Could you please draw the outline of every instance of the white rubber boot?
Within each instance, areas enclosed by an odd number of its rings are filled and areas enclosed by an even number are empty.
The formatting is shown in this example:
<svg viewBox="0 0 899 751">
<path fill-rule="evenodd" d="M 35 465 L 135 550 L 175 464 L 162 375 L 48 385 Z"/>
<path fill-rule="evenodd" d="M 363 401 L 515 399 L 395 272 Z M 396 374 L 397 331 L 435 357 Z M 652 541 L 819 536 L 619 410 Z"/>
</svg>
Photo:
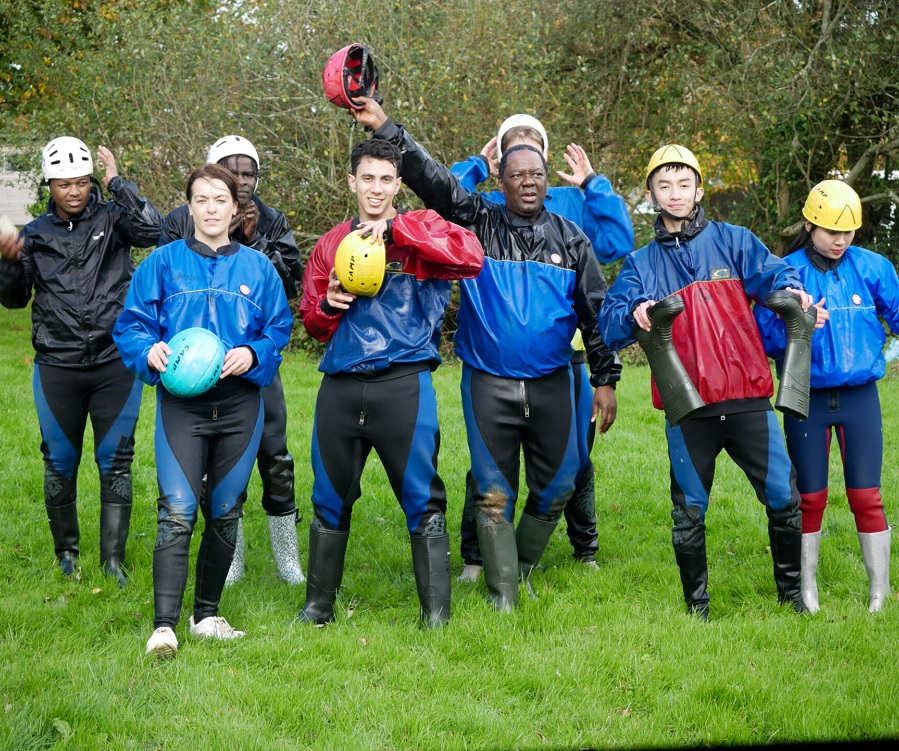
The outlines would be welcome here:
<svg viewBox="0 0 899 751">
<path fill-rule="evenodd" d="M 225 581 L 225 587 L 230 586 L 244 577 L 244 536 L 243 532 L 242 519 L 238 519 L 234 556 Z"/>
<path fill-rule="evenodd" d="M 801 548 L 801 596 L 810 613 L 815 613 L 820 611 L 816 579 L 816 574 L 818 566 L 821 535 L 820 529 L 817 533 L 802 533 Z"/>
<path fill-rule="evenodd" d="M 891 528 L 882 532 L 872 533 L 858 533 L 862 553 L 865 566 L 869 579 L 869 612 L 874 613 L 880 611 L 891 593 L 889 579 Z"/>
<path fill-rule="evenodd" d="M 268 521 L 272 551 L 281 579 L 292 585 L 296 585 L 306 582 L 299 560 L 298 550 L 296 514 L 292 513 L 285 516 L 268 516 Z"/>
</svg>

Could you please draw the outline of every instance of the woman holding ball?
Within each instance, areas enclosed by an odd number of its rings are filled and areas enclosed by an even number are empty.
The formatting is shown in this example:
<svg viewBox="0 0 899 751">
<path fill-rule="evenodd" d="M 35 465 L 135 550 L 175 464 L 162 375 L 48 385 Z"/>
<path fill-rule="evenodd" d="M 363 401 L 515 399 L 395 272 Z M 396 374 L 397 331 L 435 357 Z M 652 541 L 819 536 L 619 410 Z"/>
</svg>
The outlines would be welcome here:
<svg viewBox="0 0 899 751">
<path fill-rule="evenodd" d="M 293 320 L 282 285 L 273 266 L 264 255 L 230 240 L 227 232 L 238 205 L 238 185 L 232 173 L 217 164 L 207 164 L 192 173 L 187 184 L 187 201 L 195 226 L 194 236 L 159 247 L 136 270 L 123 311 L 113 332 L 126 366 L 143 382 L 156 386 L 170 363 L 171 350 L 167 342 L 182 330 L 197 327 L 212 331 L 223 341 L 225 353 L 219 382 L 205 393 L 185 398 L 176 396 L 162 385 L 157 390 L 155 445 L 159 489 L 157 538 L 154 553 L 154 631 L 147 644 L 146 652 L 162 659 L 176 654 L 179 643 L 175 634 L 187 579 L 190 540 L 199 508 L 206 522 L 197 558 L 194 607 L 190 622 L 190 634 L 202 638 L 230 639 L 244 635 L 218 615 L 218 605 L 234 552 L 237 525 L 260 439 L 263 419 L 260 388 L 270 383 L 280 363 L 280 352 L 288 341 Z"/>
</svg>

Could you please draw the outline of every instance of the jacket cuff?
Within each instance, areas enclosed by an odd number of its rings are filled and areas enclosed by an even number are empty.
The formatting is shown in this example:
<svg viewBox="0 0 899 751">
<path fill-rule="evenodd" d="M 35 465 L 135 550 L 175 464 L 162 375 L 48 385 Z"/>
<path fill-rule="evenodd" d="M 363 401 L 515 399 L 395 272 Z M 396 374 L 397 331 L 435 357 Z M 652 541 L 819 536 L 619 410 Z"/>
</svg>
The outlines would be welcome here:
<svg viewBox="0 0 899 751">
<path fill-rule="evenodd" d="M 589 184 L 593 179 L 597 177 L 597 173 L 595 171 L 591 171 L 585 178 L 580 185 L 581 190 L 586 190 Z"/>
</svg>

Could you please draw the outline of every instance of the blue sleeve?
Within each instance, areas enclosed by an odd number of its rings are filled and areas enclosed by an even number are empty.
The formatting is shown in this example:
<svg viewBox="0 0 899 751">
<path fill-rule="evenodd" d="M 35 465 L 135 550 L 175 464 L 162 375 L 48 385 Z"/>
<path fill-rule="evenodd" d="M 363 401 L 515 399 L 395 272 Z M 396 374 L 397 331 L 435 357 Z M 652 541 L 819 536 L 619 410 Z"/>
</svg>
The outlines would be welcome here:
<svg viewBox="0 0 899 751">
<path fill-rule="evenodd" d="M 877 313 L 884 318 L 892 333 L 899 334 L 899 278 L 893 264 L 887 259 L 871 251 L 877 261 L 875 265 L 879 267 L 875 272 L 875 284 L 873 290 L 874 300 Z"/>
<path fill-rule="evenodd" d="M 602 175 L 596 175 L 588 183 L 584 192 L 583 227 L 585 233 L 591 241 L 597 260 L 603 265 L 623 257 L 634 249 L 634 231 L 628 208 L 623 198 L 614 191 L 608 179 Z"/>
<path fill-rule="evenodd" d="M 599 328 L 602 339 L 610 349 L 617 351 L 625 348 L 636 340 L 633 331 L 634 323 L 632 313 L 633 309 L 642 302 L 652 299 L 646 292 L 641 276 L 634 262 L 634 255 L 628 255 L 621 270 L 608 291 L 599 314 Z"/>
<path fill-rule="evenodd" d="M 466 161 L 453 164 L 450 170 L 458 179 L 463 188 L 470 191 L 476 191 L 478 185 L 486 181 L 489 176 L 489 169 L 484 159 L 480 156 L 471 156 Z"/>
<path fill-rule="evenodd" d="M 727 230 L 734 234 L 731 240 L 739 265 L 738 271 L 747 295 L 758 303 L 763 303 L 767 292 L 784 289 L 788 287 L 804 291 L 806 289 L 796 269 L 774 254 L 748 229 L 727 225 Z"/>
<path fill-rule="evenodd" d="M 263 312 L 263 320 L 257 338 L 242 344 L 253 350 L 257 364 L 241 376 L 260 387 L 268 386 L 274 377 L 282 360 L 280 353 L 289 342 L 293 318 L 281 280 L 273 266 L 266 260 L 264 292 L 261 299 L 266 303 Z"/>
<path fill-rule="evenodd" d="M 780 317 L 762 304 L 756 303 L 753 308 L 753 314 L 757 324 L 765 351 L 768 355 L 777 360 L 782 359 L 786 346 L 786 331 L 784 322 Z"/>
<path fill-rule="evenodd" d="M 157 252 L 153 252 L 139 265 L 132 278 L 123 309 L 116 322 L 113 332 L 113 337 L 126 367 L 141 381 L 152 386 L 157 385 L 160 381 L 159 373 L 148 366 L 147 356 L 153 345 L 161 339 L 160 319 L 161 303 L 163 296 L 162 284 L 161 255 Z"/>
</svg>

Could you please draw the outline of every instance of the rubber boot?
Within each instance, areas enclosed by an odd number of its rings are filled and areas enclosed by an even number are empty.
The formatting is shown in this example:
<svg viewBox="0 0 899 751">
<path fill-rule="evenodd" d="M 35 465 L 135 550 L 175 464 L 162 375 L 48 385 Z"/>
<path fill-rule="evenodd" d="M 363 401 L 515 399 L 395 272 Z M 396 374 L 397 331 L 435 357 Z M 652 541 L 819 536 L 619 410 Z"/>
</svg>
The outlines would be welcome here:
<svg viewBox="0 0 899 751">
<path fill-rule="evenodd" d="M 426 628 L 439 628 L 449 620 L 451 601 L 449 536 L 445 534 L 440 536 L 432 536 L 410 535 L 413 568 L 420 604 L 420 617 L 422 626 Z"/>
<path fill-rule="evenodd" d="M 237 520 L 235 547 L 232 560 L 225 581 L 224 586 L 229 587 L 244 577 L 244 535 L 242 522 L 242 518 Z"/>
<path fill-rule="evenodd" d="M 797 613 L 807 613 L 808 609 L 803 600 L 801 586 L 801 554 L 802 548 L 801 515 L 797 501 L 792 503 L 781 511 L 773 512 L 768 508 L 768 527 L 775 582 L 778 594 L 778 603 L 789 603 Z"/>
<path fill-rule="evenodd" d="M 343 577 L 345 557 L 350 532 L 333 531 L 324 529 L 316 519 L 310 526 L 309 554 L 307 570 L 308 574 L 305 603 L 298 617 L 299 621 L 322 625 L 330 622 L 335 619 L 334 606 Z"/>
<path fill-rule="evenodd" d="M 297 585 L 306 581 L 298 556 L 297 525 L 297 511 L 293 512 L 285 516 L 268 516 L 268 522 L 272 551 L 281 579 L 292 585 Z"/>
<path fill-rule="evenodd" d="M 858 533 L 862 553 L 865 566 L 869 579 L 869 612 L 874 613 L 880 611 L 891 593 L 889 578 L 891 535 L 891 528 L 881 532 L 873 533 Z"/>
<path fill-rule="evenodd" d="M 704 621 L 709 619 L 708 574 L 705 529 L 705 524 L 699 517 L 699 508 L 691 506 L 686 508 L 676 505 L 672 512 L 674 523 L 672 531 L 672 541 L 681 581 L 684 600 L 689 612 Z"/>
<path fill-rule="evenodd" d="M 76 501 L 72 500 L 69 504 L 61 506 L 46 506 L 46 511 L 54 544 L 54 548 L 60 569 L 66 577 L 74 576 L 79 552 L 79 528 Z"/>
<path fill-rule="evenodd" d="M 498 612 L 510 612 L 518 606 L 518 588 L 519 574 L 515 527 L 510 521 L 494 524 L 478 524 L 477 532 L 484 569 L 484 576 L 488 591 L 488 598 Z"/>
<path fill-rule="evenodd" d="M 218 607 L 236 548 L 236 543 L 240 526 L 240 517 L 236 517 L 207 520 L 197 556 L 195 582 L 195 590 L 193 614 L 195 624 L 208 617 L 218 616 Z"/>
<path fill-rule="evenodd" d="M 817 533 L 802 533 L 801 550 L 801 592 L 803 601 L 810 613 L 816 613 L 820 610 L 816 578 L 816 574 L 818 566 L 821 535 L 820 529 Z"/>
<path fill-rule="evenodd" d="M 516 531 L 516 542 L 518 557 L 519 573 L 522 581 L 526 585 L 528 594 L 533 598 L 537 598 L 530 581 L 530 576 L 537 565 L 559 521 L 543 521 L 524 513 L 520 517 Z"/>
<path fill-rule="evenodd" d="M 817 320 L 817 309 L 811 305 L 806 311 L 802 311 L 801 302 L 798 296 L 785 290 L 772 291 L 766 295 L 766 305 L 783 319 L 786 327 L 787 343 L 782 365 L 778 390 L 774 407 L 783 413 L 801 420 L 807 419 L 809 410 L 810 399 L 811 340 Z"/>
<path fill-rule="evenodd" d="M 635 336 L 645 353 L 662 402 L 667 420 L 673 428 L 686 421 L 694 411 L 705 405 L 681 361 L 674 346 L 672 336 L 672 327 L 674 319 L 684 310 L 684 301 L 680 295 L 672 295 L 650 307 L 647 311 L 652 323 L 651 330 L 647 332 L 639 326 L 634 327 Z"/>
<path fill-rule="evenodd" d="M 589 471 L 576 485 L 574 493 L 565 508 L 564 515 L 567 525 L 567 534 L 574 550 L 574 558 L 581 563 L 587 564 L 595 561 L 596 552 L 598 548 L 597 539 L 595 500 L 595 473 L 592 466 Z"/>
<path fill-rule="evenodd" d="M 120 587 L 125 587 L 128 583 L 123 566 L 132 510 L 132 505 L 103 503 L 100 509 L 100 564 L 102 569 L 115 580 Z"/>
</svg>

